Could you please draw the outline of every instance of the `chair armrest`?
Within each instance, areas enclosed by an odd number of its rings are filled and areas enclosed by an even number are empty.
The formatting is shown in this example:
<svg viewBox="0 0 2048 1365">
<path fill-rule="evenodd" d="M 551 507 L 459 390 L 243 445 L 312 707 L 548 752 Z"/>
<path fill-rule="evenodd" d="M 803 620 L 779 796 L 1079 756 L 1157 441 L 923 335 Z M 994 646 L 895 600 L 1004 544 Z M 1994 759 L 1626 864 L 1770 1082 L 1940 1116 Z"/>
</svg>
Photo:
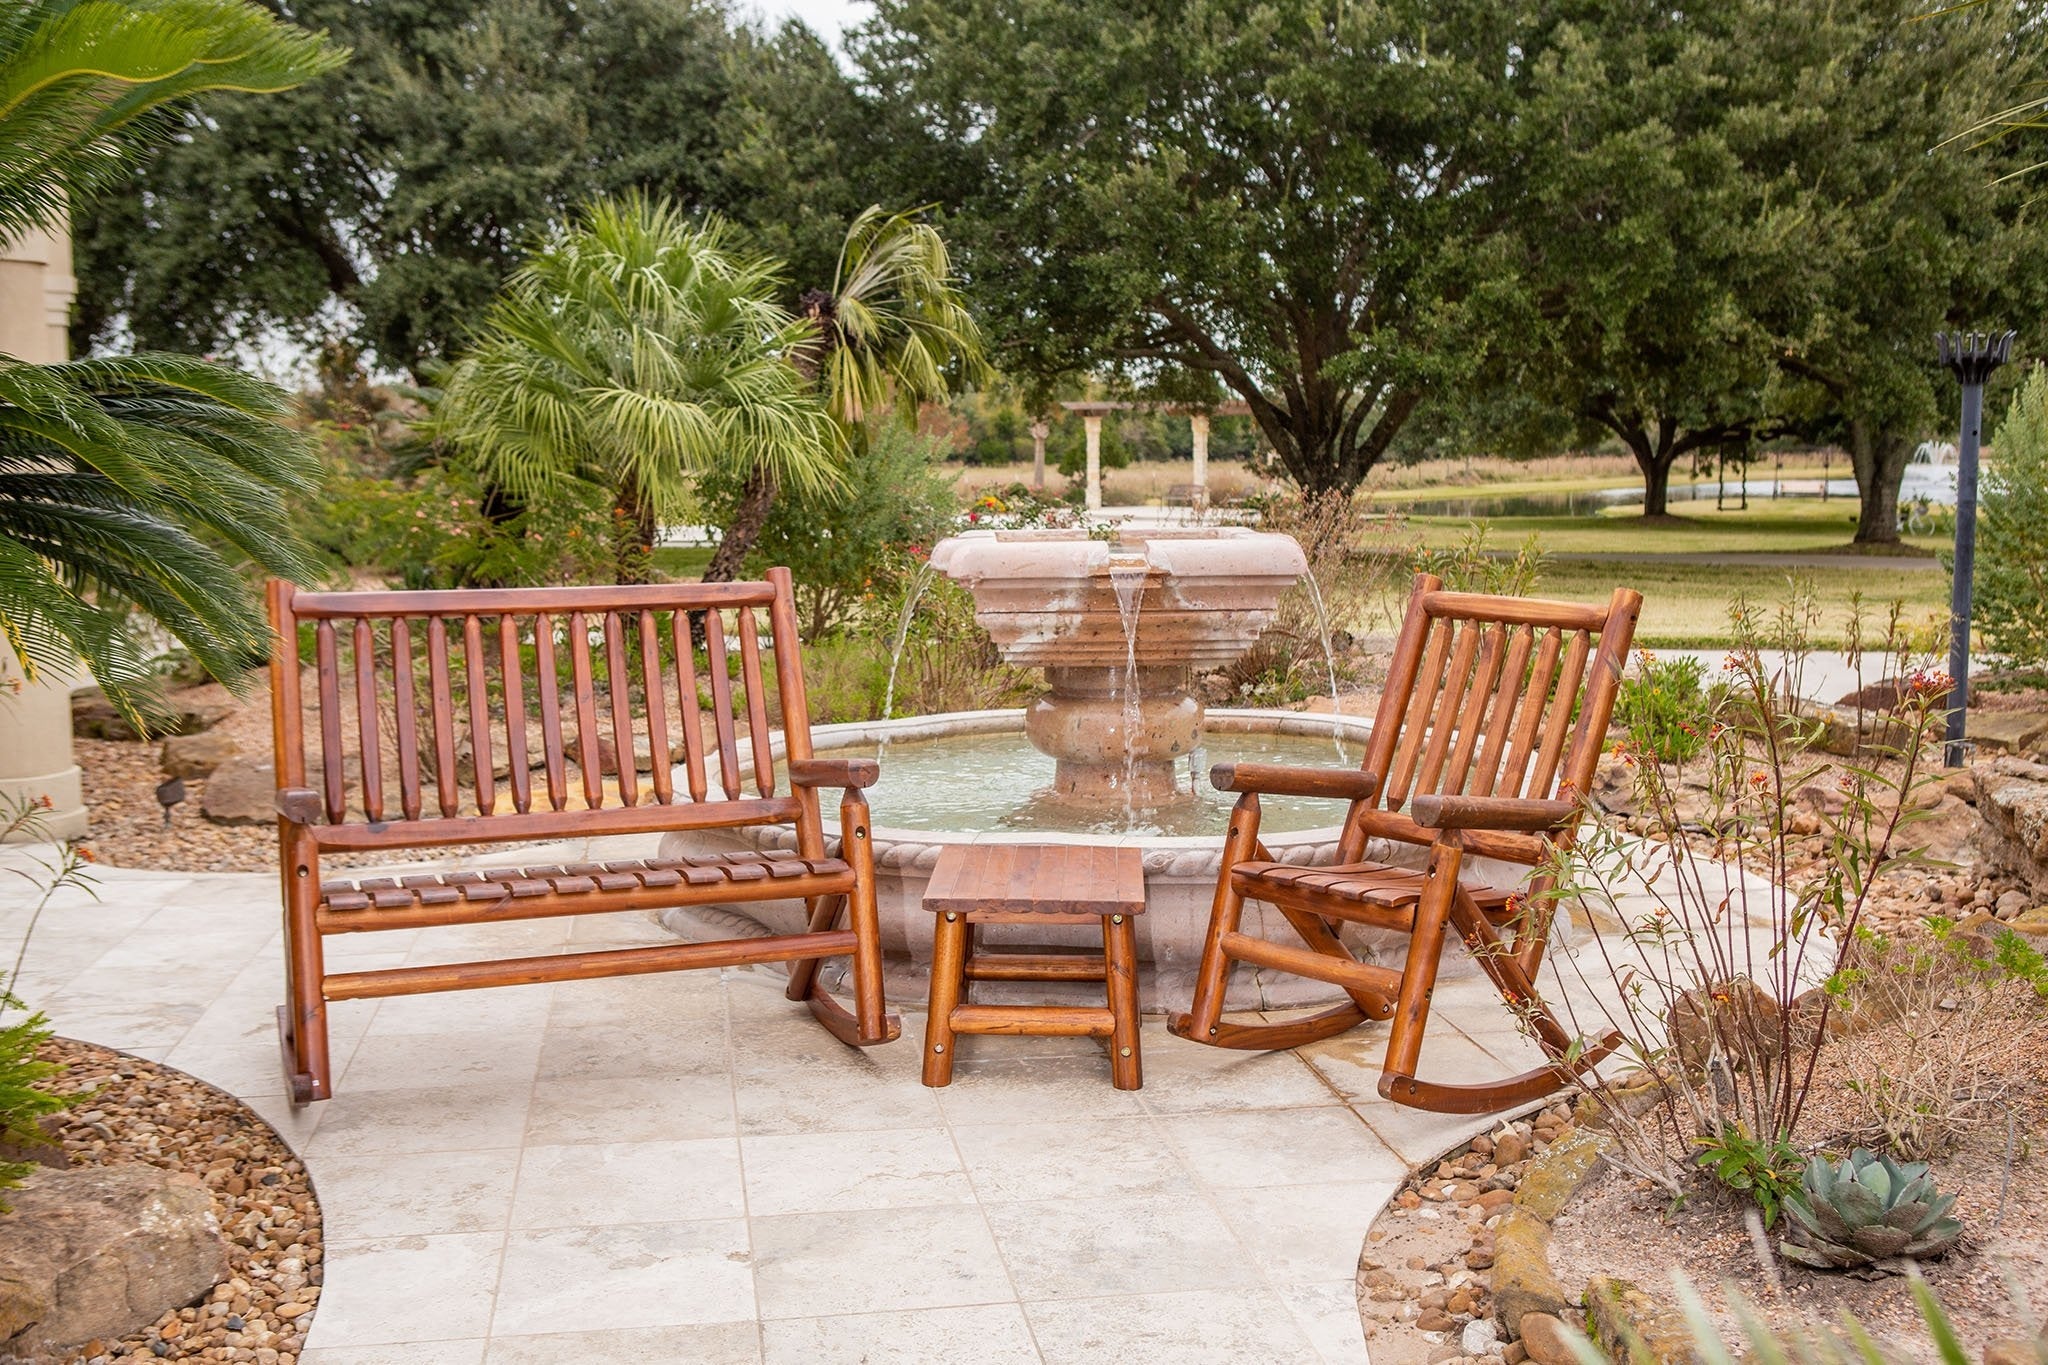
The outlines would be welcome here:
<svg viewBox="0 0 2048 1365">
<path fill-rule="evenodd" d="M 1581 817 L 1581 807 L 1574 802 L 1487 796 L 1433 795 L 1415 797 L 1410 806 L 1415 823 L 1430 829 L 1476 829 L 1501 831 L 1556 832 L 1573 827 Z"/>
<path fill-rule="evenodd" d="M 1379 775 L 1351 769 L 1306 767 L 1257 763 L 1215 764 L 1210 773 L 1211 784 L 1219 791 L 1354 800 L 1368 800 L 1377 792 L 1380 782 Z"/>
<path fill-rule="evenodd" d="M 324 814 L 324 804 L 319 793 L 309 788 L 278 788 L 274 797 L 274 808 L 280 816 L 295 823 L 306 825 L 318 823 Z"/>
<path fill-rule="evenodd" d="M 812 759 L 792 760 L 788 765 L 788 775 L 792 786 L 804 788 L 833 787 L 863 789 L 872 785 L 880 778 L 879 761 L 863 758 L 841 759 Z"/>
</svg>

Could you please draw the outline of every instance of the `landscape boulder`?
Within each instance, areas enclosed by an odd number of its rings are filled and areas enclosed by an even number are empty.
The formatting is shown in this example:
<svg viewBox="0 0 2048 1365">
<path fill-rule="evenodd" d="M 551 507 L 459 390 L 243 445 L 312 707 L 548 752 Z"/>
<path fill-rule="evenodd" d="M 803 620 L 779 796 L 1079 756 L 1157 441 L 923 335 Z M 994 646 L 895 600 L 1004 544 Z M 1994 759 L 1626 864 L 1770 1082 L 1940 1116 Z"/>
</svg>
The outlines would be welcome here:
<svg viewBox="0 0 2048 1365">
<path fill-rule="evenodd" d="M 1976 807 L 1983 820 L 1977 843 L 1987 870 L 2020 882 L 2037 896 L 2048 895 L 2048 765 L 2007 757 L 1973 766 L 1977 789 Z"/>
<path fill-rule="evenodd" d="M 14 1211 L 0 1217 L 0 1358 L 45 1359 L 91 1339 L 124 1337 L 205 1296 L 229 1272 L 228 1251 L 215 1216 L 212 1197 L 194 1177 L 136 1164 L 40 1171 L 9 1195 Z"/>
<path fill-rule="evenodd" d="M 198 734 L 210 729 L 232 713 L 233 707 L 218 703 L 174 704 L 170 715 L 158 721 L 151 736 L 145 736 L 95 687 L 76 692 L 71 699 L 73 736 L 82 738 L 121 741 L 138 741 L 146 738 Z"/>
<path fill-rule="evenodd" d="M 275 804 L 276 780 L 273 764 L 241 755 L 223 762 L 207 779 L 202 802 L 202 815 L 215 823 L 229 825 L 261 825 L 273 823 L 276 818 Z"/>
<path fill-rule="evenodd" d="M 160 767 L 167 776 L 187 779 L 206 778 L 226 762 L 242 753 L 239 744 L 231 737 L 215 729 L 195 734 L 173 736 L 165 740 L 160 751 Z"/>
</svg>

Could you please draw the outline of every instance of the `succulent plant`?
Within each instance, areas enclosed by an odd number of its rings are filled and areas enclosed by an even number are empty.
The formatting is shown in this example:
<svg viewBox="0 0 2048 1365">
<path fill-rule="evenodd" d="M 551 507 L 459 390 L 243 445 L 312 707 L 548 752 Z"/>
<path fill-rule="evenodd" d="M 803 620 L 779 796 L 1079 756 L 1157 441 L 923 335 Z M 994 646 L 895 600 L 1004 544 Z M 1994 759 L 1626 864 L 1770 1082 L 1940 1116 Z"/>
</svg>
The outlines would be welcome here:
<svg viewBox="0 0 2048 1365">
<path fill-rule="evenodd" d="M 1938 1196 L 1926 1163 L 1900 1164 L 1860 1148 L 1838 1164 L 1815 1156 L 1805 1168 L 1801 1191 L 1785 1200 L 1790 1235 L 1779 1244 L 1787 1258 L 1817 1268 L 1848 1269 L 1907 1259 L 1928 1259 L 1945 1253 L 1959 1238 L 1963 1225 L 1949 1214 L 1956 1197 Z"/>
</svg>

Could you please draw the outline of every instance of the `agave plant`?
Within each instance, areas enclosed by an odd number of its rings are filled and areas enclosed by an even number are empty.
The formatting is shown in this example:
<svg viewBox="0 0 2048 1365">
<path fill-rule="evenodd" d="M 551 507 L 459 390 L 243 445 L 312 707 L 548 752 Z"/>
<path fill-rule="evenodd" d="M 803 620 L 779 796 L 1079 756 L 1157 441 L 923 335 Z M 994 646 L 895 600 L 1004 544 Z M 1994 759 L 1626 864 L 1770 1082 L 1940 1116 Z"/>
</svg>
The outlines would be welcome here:
<svg viewBox="0 0 2048 1365">
<path fill-rule="evenodd" d="M 1787 1258 L 1813 1267 L 1845 1269 L 1908 1259 L 1928 1259 L 1945 1253 L 1960 1238 L 1962 1223 L 1949 1215 L 1955 1196 L 1938 1196 L 1926 1163 L 1900 1164 L 1860 1148 L 1838 1164 L 1815 1156 L 1806 1167 L 1800 1192 L 1787 1198 L 1784 1206 L 1791 1219 L 1790 1234 L 1779 1246 Z"/>
</svg>

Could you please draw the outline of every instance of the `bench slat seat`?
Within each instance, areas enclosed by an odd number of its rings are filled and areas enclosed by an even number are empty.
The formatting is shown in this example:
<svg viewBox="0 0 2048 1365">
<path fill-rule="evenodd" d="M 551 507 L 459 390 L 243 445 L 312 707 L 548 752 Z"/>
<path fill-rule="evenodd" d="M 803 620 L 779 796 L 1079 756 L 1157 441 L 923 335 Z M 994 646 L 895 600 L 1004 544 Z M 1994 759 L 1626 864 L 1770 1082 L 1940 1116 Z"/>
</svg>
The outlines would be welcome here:
<svg viewBox="0 0 2048 1365">
<path fill-rule="evenodd" d="M 812 750 L 791 576 L 776 568 L 762 582 L 454 591 L 304 592 L 273 581 L 268 600 L 277 641 L 271 671 L 282 887 L 287 935 L 287 1004 L 278 1010 L 282 1061 L 295 1104 L 332 1096 L 327 1010 L 332 1001 L 735 965 L 790 963 L 789 993 L 845 1044 L 864 1047 L 896 1038 L 901 1023 L 885 1011 L 867 787 L 879 776 L 873 759 L 817 759 Z M 802 902 L 802 932 L 347 973 L 326 971 L 325 936 L 764 900 Z M 322 879 L 319 863 L 329 853 L 418 850 L 616 836 L 657 839 L 680 832 L 794 827 L 794 851 L 503 865 Z M 817 986 L 819 959 L 851 955 L 852 1011 Z M 828 857 L 818 792 L 839 787 L 842 852 Z"/>
</svg>

